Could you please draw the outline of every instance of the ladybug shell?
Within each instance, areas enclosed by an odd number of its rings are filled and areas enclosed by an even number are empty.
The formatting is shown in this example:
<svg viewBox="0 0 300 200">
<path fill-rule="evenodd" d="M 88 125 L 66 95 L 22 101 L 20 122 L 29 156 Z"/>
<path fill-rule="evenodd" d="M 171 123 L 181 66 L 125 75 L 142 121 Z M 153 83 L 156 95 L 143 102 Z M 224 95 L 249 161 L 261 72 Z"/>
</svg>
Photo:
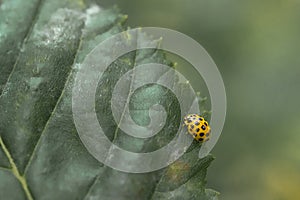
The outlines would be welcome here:
<svg viewBox="0 0 300 200">
<path fill-rule="evenodd" d="M 192 135 L 194 139 L 200 142 L 203 142 L 208 140 L 209 138 L 211 129 L 207 121 L 202 117 L 196 114 L 190 114 L 185 117 L 184 118 L 184 125 L 188 126 L 187 127 L 188 132 Z"/>
</svg>

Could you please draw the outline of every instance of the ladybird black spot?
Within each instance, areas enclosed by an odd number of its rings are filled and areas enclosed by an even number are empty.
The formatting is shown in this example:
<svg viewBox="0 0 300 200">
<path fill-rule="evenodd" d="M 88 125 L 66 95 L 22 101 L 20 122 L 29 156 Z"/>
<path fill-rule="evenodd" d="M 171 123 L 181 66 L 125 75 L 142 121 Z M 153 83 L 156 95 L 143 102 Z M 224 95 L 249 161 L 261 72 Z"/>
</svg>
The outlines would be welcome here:
<svg viewBox="0 0 300 200">
<path fill-rule="evenodd" d="M 191 125 L 191 129 L 194 129 L 194 125 Z"/>
<path fill-rule="evenodd" d="M 211 133 L 206 133 L 207 138 L 210 134 Z"/>
<path fill-rule="evenodd" d="M 199 141 L 203 141 L 205 139 L 201 138 L 200 137 Z"/>
<path fill-rule="evenodd" d="M 201 126 L 202 130 L 206 130 L 206 127 L 203 125 Z"/>
<path fill-rule="evenodd" d="M 200 121 L 203 121 L 203 118 L 199 118 Z"/>
<path fill-rule="evenodd" d="M 190 129 L 190 132 L 193 132 L 193 129 Z"/>
<path fill-rule="evenodd" d="M 201 130 L 198 128 L 197 127 L 196 132 L 199 132 Z"/>
<path fill-rule="evenodd" d="M 189 123 L 191 123 L 193 121 L 189 119 L 188 122 Z"/>
<path fill-rule="evenodd" d="M 193 120 L 196 120 L 196 118 L 193 118 Z"/>
<path fill-rule="evenodd" d="M 195 124 L 197 126 L 200 124 L 199 121 L 196 121 Z"/>
<path fill-rule="evenodd" d="M 202 131 L 200 134 L 201 138 L 202 137 L 205 135 Z"/>
<path fill-rule="evenodd" d="M 208 126 L 207 122 L 204 122 L 205 126 Z"/>
<path fill-rule="evenodd" d="M 195 132 L 194 134 L 193 134 L 195 138 L 197 135 Z"/>
</svg>

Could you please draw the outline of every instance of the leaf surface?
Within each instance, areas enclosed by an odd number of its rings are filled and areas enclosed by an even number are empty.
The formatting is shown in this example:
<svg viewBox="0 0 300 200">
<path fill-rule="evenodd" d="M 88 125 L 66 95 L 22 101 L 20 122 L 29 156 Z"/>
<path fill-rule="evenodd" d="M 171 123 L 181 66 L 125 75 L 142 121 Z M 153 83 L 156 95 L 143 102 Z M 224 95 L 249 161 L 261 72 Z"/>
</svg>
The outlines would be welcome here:
<svg viewBox="0 0 300 200">
<path fill-rule="evenodd" d="M 40 4 L 39 0 L 24 1 L 20 0 L 16 0 L 12 1 L 8 0 L 0 1 L 0 75 L 0 94 L 2 93 L 3 89 L 8 78 L 12 71 L 17 60 L 23 43 L 26 41 L 27 37 L 30 33 L 35 21 Z"/>
<path fill-rule="evenodd" d="M 139 174 L 126 173 L 115 170 L 104 165 L 91 156 L 80 140 L 72 117 L 72 91 L 75 78 L 86 55 L 99 43 L 109 37 L 124 30 L 124 23 L 127 17 L 120 14 L 116 8 L 106 10 L 83 1 L 71 1 L 67 0 L 38 2 L 33 0 L 25 6 L 23 12 L 24 27 L 18 33 L 15 23 L 9 24 L 14 43 L 11 47 L 0 41 L 0 52 L 12 49 L 12 56 L 4 60 L 10 64 L 0 76 L 3 91 L 0 98 L 0 136 L 1 141 L 0 158 L 0 199 L 167 199 L 172 197 L 179 199 L 216 199 L 216 192 L 209 190 L 205 190 L 205 180 L 206 170 L 212 159 L 211 155 L 199 161 L 198 155 L 199 145 L 195 146 L 173 164 L 163 169 L 149 173 Z M 159 63 L 168 65 L 172 68 L 172 63 L 166 60 L 165 55 L 162 51 L 155 49 L 148 49 L 131 52 L 121 57 L 108 67 L 99 81 L 95 98 L 97 116 L 100 124 L 108 138 L 115 144 L 126 150 L 136 152 L 150 152 L 167 144 L 175 135 L 180 126 L 181 120 L 180 105 L 172 91 L 162 86 L 154 84 L 146 85 L 132 92 L 132 86 L 128 84 L 124 101 L 128 100 L 127 105 L 130 109 L 130 115 L 137 124 L 144 126 L 149 123 L 149 108 L 158 103 L 164 107 L 167 114 L 166 123 L 159 133 L 150 139 L 139 139 L 131 137 L 120 129 L 120 122 L 115 122 L 110 106 L 112 92 L 118 80 L 127 72 L 135 69 L 135 66 L 146 63 Z M 160 40 L 151 40 L 149 36 L 140 33 L 138 40 L 129 42 L 137 43 L 151 42 L 160 46 Z M 18 0 L 2 1 L 2 7 L 11 4 L 15 5 L 16 9 L 21 9 L 22 5 Z M 180 84 L 174 74 L 174 88 L 178 88 L 184 93 L 184 85 Z M 155 74 L 157 80 L 169 70 Z"/>
</svg>

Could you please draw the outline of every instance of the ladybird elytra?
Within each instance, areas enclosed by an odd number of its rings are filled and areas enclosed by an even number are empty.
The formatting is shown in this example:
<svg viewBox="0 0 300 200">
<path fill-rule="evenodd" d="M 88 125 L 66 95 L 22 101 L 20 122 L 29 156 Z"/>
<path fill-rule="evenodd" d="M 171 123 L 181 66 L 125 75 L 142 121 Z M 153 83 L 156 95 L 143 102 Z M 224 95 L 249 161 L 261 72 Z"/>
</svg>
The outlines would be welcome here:
<svg viewBox="0 0 300 200">
<path fill-rule="evenodd" d="M 203 117 L 198 115 L 199 114 L 188 114 L 188 115 L 184 117 L 184 121 L 183 125 L 187 127 L 188 133 L 192 135 L 194 139 L 200 142 L 204 142 L 208 140 L 209 140 L 210 133 L 211 129 L 208 123 Z"/>
</svg>

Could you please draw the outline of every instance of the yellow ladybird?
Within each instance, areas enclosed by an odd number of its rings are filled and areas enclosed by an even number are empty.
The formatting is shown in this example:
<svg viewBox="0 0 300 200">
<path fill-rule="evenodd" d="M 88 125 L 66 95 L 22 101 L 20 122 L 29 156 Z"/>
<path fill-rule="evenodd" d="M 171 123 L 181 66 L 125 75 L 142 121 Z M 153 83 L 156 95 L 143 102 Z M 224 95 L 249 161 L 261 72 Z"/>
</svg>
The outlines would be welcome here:
<svg viewBox="0 0 300 200">
<path fill-rule="evenodd" d="M 209 138 L 211 129 L 206 120 L 202 117 L 196 114 L 190 114 L 184 117 L 184 125 L 187 126 L 188 132 L 192 135 L 194 139 L 200 142 L 203 142 L 208 140 Z"/>
</svg>

